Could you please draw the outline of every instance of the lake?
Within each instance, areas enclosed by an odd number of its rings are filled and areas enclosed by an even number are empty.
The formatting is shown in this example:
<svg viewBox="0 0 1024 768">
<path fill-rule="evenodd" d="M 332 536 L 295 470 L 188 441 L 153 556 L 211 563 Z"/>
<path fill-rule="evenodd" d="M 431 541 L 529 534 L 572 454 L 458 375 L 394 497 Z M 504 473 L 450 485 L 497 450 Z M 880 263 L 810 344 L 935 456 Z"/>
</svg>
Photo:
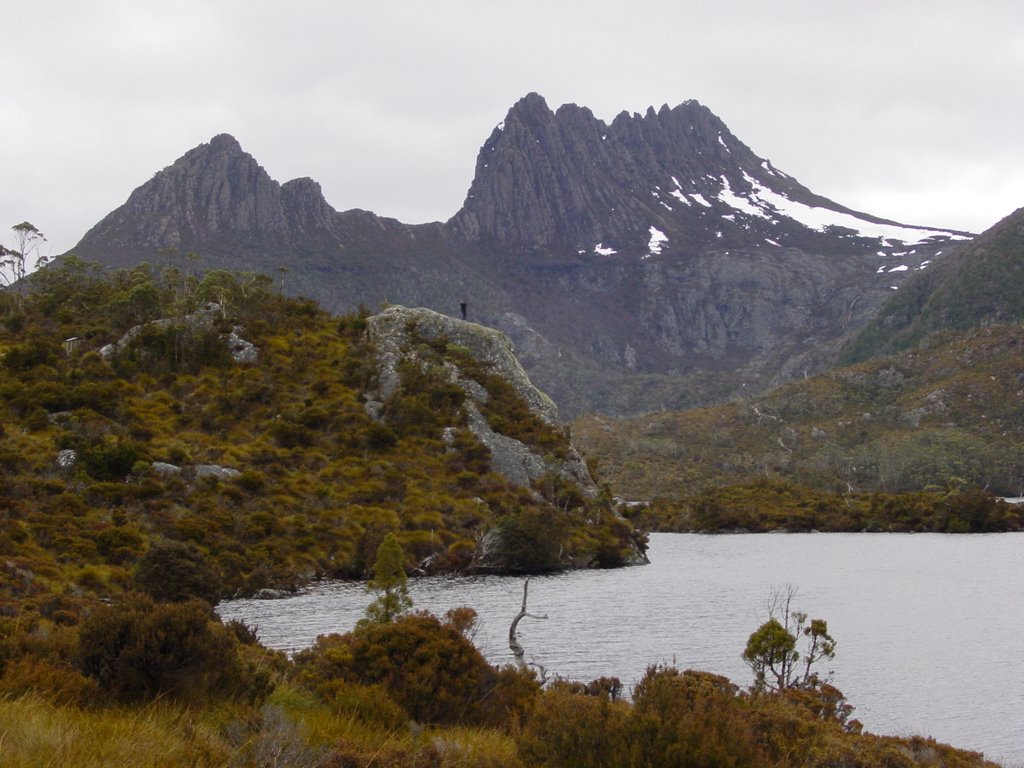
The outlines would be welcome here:
<svg viewBox="0 0 1024 768">
<path fill-rule="evenodd" d="M 651 535 L 650 566 L 604 571 L 584 571 L 531 578 L 528 611 L 549 616 L 547 620 L 522 619 L 518 634 L 528 658 L 545 666 L 549 674 L 587 681 L 603 675 L 616 676 L 630 687 L 653 662 L 720 673 L 745 687 L 753 676 L 740 657 L 748 637 L 767 617 L 767 601 L 773 589 L 796 588 L 795 609 L 826 620 L 837 645 L 833 681 L 855 708 L 854 714 L 871 733 L 928 736 L 955 746 L 977 750 L 1007 766 L 1024 766 L 1024 534 L 949 535 L 937 534 L 820 534 Z M 371 598 L 360 583 L 323 581 L 294 597 L 278 600 L 225 601 L 217 608 L 224 619 L 240 619 L 258 628 L 261 641 L 271 647 L 293 652 L 311 644 L 319 634 L 350 631 Z M 493 664 L 511 663 L 506 633 L 522 602 L 522 578 L 486 577 L 433 577 L 409 581 L 415 607 L 441 615 L 450 608 L 468 604 L 480 614 L 475 642 Z"/>
</svg>

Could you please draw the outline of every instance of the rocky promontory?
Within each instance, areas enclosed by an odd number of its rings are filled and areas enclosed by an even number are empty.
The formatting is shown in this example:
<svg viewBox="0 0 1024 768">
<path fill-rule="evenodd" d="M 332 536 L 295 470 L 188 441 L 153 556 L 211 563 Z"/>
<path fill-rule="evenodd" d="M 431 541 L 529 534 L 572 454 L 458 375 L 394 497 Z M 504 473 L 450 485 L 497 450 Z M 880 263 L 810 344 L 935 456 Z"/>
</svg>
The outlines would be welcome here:
<svg viewBox="0 0 1024 768">
<path fill-rule="evenodd" d="M 425 355 L 423 346 L 440 342 L 466 352 L 470 358 L 510 385 L 516 395 L 526 402 L 534 415 L 552 428 L 557 429 L 557 408 L 550 398 L 533 385 L 519 361 L 507 336 L 494 329 L 450 317 L 428 309 L 394 306 L 368 319 L 368 335 L 375 347 L 378 387 L 367 403 L 368 411 L 380 414 L 383 404 L 401 385 L 400 363 L 437 367 L 436 355 Z M 447 358 L 441 363 L 446 379 L 464 391 L 468 429 L 490 450 L 493 469 L 517 485 L 531 486 L 547 475 L 553 474 L 577 485 L 586 496 L 597 497 L 598 489 L 579 453 L 569 443 L 562 457 L 542 454 L 522 441 L 494 429 L 481 412 L 491 397 L 486 388 L 459 366 L 458 359 Z"/>
</svg>

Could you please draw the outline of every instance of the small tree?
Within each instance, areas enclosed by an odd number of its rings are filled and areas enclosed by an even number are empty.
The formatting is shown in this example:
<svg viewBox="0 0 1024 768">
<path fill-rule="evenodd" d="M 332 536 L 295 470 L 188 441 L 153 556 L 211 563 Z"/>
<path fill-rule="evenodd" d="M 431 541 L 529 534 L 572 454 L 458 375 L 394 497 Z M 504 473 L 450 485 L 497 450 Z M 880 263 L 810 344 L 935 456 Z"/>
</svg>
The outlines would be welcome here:
<svg viewBox="0 0 1024 768">
<path fill-rule="evenodd" d="M 407 577 L 404 568 L 404 552 L 394 532 L 387 534 L 377 549 L 373 569 L 373 577 L 367 584 L 368 591 L 377 593 L 376 599 L 367 607 L 365 616 L 357 625 L 390 624 L 412 607 L 412 600 L 408 594 Z"/>
<path fill-rule="evenodd" d="M 28 273 L 32 256 L 37 253 L 39 248 L 46 239 L 44 235 L 33 225 L 27 221 L 13 226 L 16 248 L 10 248 L 0 245 L 0 278 L 6 286 L 10 287 L 20 283 Z M 43 266 L 48 261 L 49 257 L 41 257 L 36 255 L 35 266 Z"/>
<path fill-rule="evenodd" d="M 799 653 L 795 650 L 796 638 L 776 618 L 771 618 L 750 635 L 743 655 L 744 659 L 754 672 L 755 688 L 762 690 L 767 687 L 776 690 L 781 690 L 790 686 L 793 676 L 793 668 L 799 658 Z"/>
<path fill-rule="evenodd" d="M 836 642 L 828 633 L 827 622 L 821 619 L 808 620 L 808 614 L 792 610 L 791 603 L 797 591 L 789 586 L 784 593 L 773 592 L 769 602 L 769 619 L 750 635 L 742 657 L 753 671 L 755 679 L 754 686 L 757 690 L 769 689 L 779 691 L 791 688 L 815 688 L 828 681 L 830 674 L 823 680 L 813 668 L 820 661 L 834 659 Z M 800 637 L 806 638 L 806 649 L 803 656 L 802 674 L 799 663 L 801 656 L 796 646 Z"/>
</svg>

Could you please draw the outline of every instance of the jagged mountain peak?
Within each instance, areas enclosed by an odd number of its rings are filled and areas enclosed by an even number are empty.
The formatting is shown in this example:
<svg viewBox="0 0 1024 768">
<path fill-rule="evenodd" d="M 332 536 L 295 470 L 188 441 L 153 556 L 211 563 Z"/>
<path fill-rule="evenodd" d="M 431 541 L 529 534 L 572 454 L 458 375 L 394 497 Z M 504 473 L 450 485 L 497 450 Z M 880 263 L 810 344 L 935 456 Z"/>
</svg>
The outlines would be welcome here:
<svg viewBox="0 0 1024 768">
<path fill-rule="evenodd" d="M 536 92 L 530 92 L 517 101 L 509 110 L 509 116 L 525 114 L 550 114 L 551 112 L 546 100 L 542 95 Z"/>
<path fill-rule="evenodd" d="M 205 171 L 208 164 L 217 163 L 236 164 L 259 167 L 258 163 L 253 156 L 246 152 L 235 137 L 227 133 L 222 133 L 213 137 L 207 142 L 199 144 L 190 150 L 161 172 L 184 173 L 201 173 Z"/>
<path fill-rule="evenodd" d="M 478 156 L 476 173 L 464 205 L 451 222 L 462 235 L 534 253 L 541 249 L 554 261 L 617 254 L 643 258 L 710 247 L 733 248 L 795 247 L 836 253 L 862 251 L 875 245 L 881 250 L 894 249 L 897 240 L 907 243 L 956 234 L 946 231 L 904 227 L 898 223 L 854 211 L 814 193 L 752 151 L 711 110 L 694 100 L 637 113 L 621 112 L 608 125 L 586 108 L 566 103 L 553 112 L 541 95 L 532 92 L 517 102 L 491 134 Z"/>
<path fill-rule="evenodd" d="M 243 152 L 241 145 L 235 137 L 227 133 L 215 135 L 206 146 L 212 151 L 218 152 L 239 153 Z"/>
<path fill-rule="evenodd" d="M 230 134 L 222 133 L 195 147 L 133 191 L 126 203 L 90 230 L 74 250 L 81 255 L 92 256 L 102 253 L 107 260 L 117 263 L 141 252 L 170 248 L 212 252 L 220 242 L 227 248 L 240 238 L 247 243 L 274 248 L 294 242 L 296 237 L 330 231 L 335 213 L 324 198 L 319 184 L 308 178 L 295 179 L 281 186 Z"/>
</svg>

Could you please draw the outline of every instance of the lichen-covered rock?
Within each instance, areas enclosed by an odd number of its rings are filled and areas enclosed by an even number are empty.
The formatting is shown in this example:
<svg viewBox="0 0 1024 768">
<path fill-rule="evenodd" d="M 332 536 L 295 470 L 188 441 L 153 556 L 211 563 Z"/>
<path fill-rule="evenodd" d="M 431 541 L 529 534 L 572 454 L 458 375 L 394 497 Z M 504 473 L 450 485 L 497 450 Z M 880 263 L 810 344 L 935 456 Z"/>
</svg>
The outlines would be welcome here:
<svg viewBox="0 0 1024 768">
<path fill-rule="evenodd" d="M 557 409 L 553 401 L 533 385 L 517 358 L 509 338 L 497 330 L 446 316 L 428 309 L 413 309 L 395 306 L 368 319 L 368 334 L 376 350 L 378 389 L 368 400 L 368 412 L 380 418 L 383 411 L 381 404 L 397 391 L 401 384 L 399 365 L 402 361 L 425 363 L 417 349 L 417 340 L 442 341 L 465 350 L 476 360 L 486 365 L 489 372 L 499 376 L 511 385 L 517 395 L 523 398 L 537 418 L 552 426 L 557 425 Z M 545 476 L 553 474 L 576 484 L 585 495 L 596 497 L 598 489 L 578 452 L 570 446 L 564 459 L 543 455 L 519 440 L 495 431 L 480 411 L 489 397 L 485 388 L 461 371 L 456 363 L 448 361 L 445 368 L 450 381 L 459 386 L 466 394 L 465 408 L 468 428 L 491 452 L 492 469 L 516 484 L 529 487 Z"/>
<path fill-rule="evenodd" d="M 176 326 L 183 325 L 193 331 L 210 331 L 213 327 L 215 318 L 220 308 L 215 304 L 210 304 L 194 313 L 178 318 L 163 318 L 130 328 L 118 341 L 105 345 L 99 349 L 99 355 L 108 362 L 112 361 L 120 355 L 148 328 L 154 328 L 162 330 Z M 235 325 L 228 334 L 221 334 L 220 338 L 226 346 L 234 362 L 241 364 L 255 364 L 259 358 L 259 348 L 240 335 L 244 330 L 240 327 Z"/>
<path fill-rule="evenodd" d="M 409 356 L 412 327 L 418 336 L 432 340 L 444 337 L 451 343 L 464 347 L 476 359 L 491 366 L 493 371 L 509 381 L 542 419 L 553 424 L 557 419 L 557 409 L 553 401 L 534 386 L 517 358 L 508 337 L 499 331 L 473 323 L 458 320 L 428 309 L 393 306 L 369 319 L 368 332 L 377 349 L 381 400 L 385 399 L 393 393 L 399 384 L 397 369 L 398 361 Z"/>
<path fill-rule="evenodd" d="M 69 469 L 76 464 L 78 457 L 77 451 L 73 449 L 64 449 L 59 451 L 56 458 L 56 463 L 59 468 L 64 470 Z"/>
<path fill-rule="evenodd" d="M 171 476 L 179 475 L 181 472 L 181 467 L 167 462 L 154 461 L 151 464 L 152 471 L 160 475 Z"/>
<path fill-rule="evenodd" d="M 210 477 L 220 480 L 230 480 L 238 477 L 242 474 L 239 470 L 218 465 L 208 464 L 198 465 L 193 467 L 195 478 L 200 479 Z"/>
<path fill-rule="evenodd" d="M 242 364 L 253 364 L 259 361 L 259 349 L 251 342 L 238 335 L 242 332 L 242 328 L 235 326 L 225 338 L 230 353 L 234 362 Z"/>
</svg>

